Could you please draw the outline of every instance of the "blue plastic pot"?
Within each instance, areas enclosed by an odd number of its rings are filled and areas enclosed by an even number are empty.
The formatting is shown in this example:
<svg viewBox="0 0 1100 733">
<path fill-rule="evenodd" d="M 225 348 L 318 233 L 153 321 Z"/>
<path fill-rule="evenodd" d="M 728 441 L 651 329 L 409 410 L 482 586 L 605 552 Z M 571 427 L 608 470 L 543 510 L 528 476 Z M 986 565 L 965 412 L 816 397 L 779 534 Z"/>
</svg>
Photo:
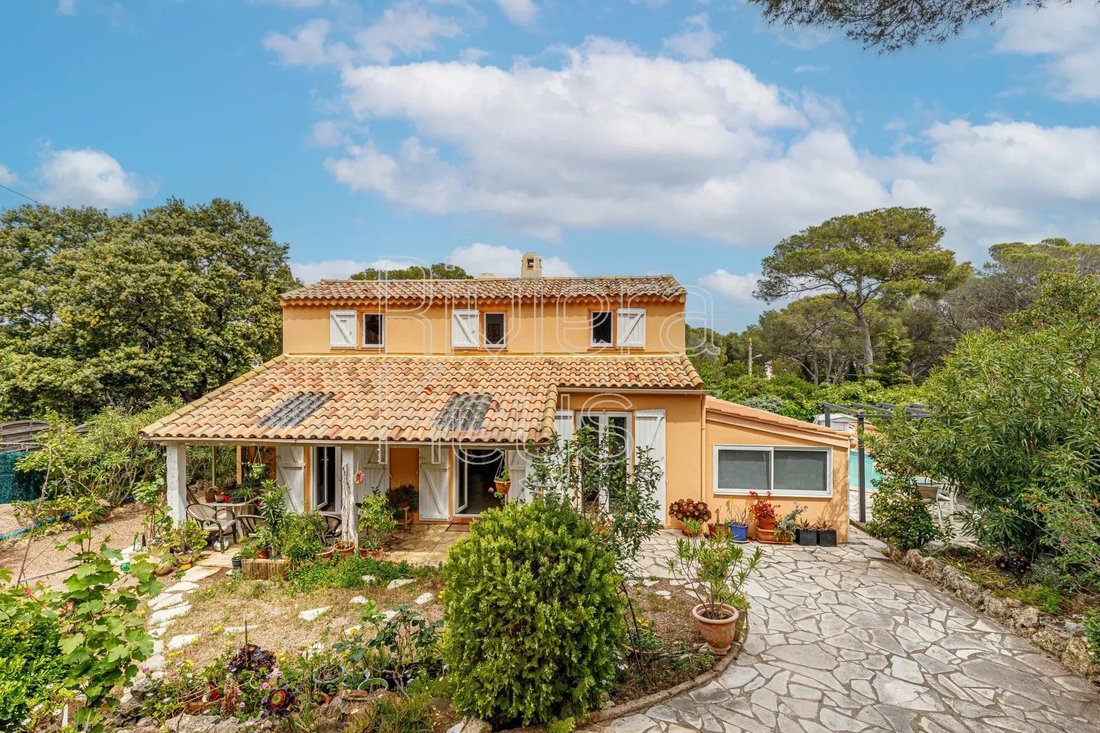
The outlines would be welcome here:
<svg viewBox="0 0 1100 733">
<path fill-rule="evenodd" d="M 736 542 L 743 542 L 747 541 L 748 525 L 742 524 L 736 524 L 731 522 L 727 524 L 732 540 Z"/>
</svg>

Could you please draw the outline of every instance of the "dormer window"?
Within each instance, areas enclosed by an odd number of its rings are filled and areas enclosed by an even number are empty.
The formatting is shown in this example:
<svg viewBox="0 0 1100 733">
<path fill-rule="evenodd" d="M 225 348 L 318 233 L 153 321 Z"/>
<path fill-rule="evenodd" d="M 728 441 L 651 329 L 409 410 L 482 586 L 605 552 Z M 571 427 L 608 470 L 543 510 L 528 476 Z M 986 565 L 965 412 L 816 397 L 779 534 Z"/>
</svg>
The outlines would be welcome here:
<svg viewBox="0 0 1100 733">
<path fill-rule="evenodd" d="M 367 348 L 382 348 L 384 345 L 384 315 L 380 313 L 369 313 L 363 315 L 363 346 Z"/>
<path fill-rule="evenodd" d="M 609 311 L 593 311 L 590 316 L 591 334 L 591 346 L 596 347 L 611 346 L 613 343 L 613 313 Z"/>
<path fill-rule="evenodd" d="M 505 320 L 505 313 L 486 313 L 484 316 L 484 344 L 486 349 L 499 349 L 505 347 L 506 343 Z"/>
</svg>

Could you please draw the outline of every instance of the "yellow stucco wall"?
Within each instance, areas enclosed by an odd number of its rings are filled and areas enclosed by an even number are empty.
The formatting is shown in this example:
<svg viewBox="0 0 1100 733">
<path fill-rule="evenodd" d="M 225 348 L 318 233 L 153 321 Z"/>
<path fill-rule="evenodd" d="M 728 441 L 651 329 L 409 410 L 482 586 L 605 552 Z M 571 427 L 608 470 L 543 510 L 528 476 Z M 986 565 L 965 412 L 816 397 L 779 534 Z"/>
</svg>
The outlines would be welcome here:
<svg viewBox="0 0 1100 733">
<path fill-rule="evenodd" d="M 738 506 L 744 506 L 749 497 L 741 495 L 716 494 L 714 490 L 714 446 L 719 445 L 741 445 L 827 447 L 832 451 L 832 472 L 833 494 L 831 498 L 815 497 L 773 497 L 772 501 L 777 507 L 779 517 L 793 509 L 794 502 L 810 507 L 802 517 L 810 522 L 827 521 L 837 528 L 838 541 L 846 541 L 848 526 L 848 446 L 831 445 L 806 438 L 764 428 L 754 429 L 718 417 L 710 416 L 705 426 L 707 448 L 704 457 L 704 483 L 701 494 L 712 510 L 720 507 L 726 515 L 727 500 Z"/>
<path fill-rule="evenodd" d="M 283 349 L 286 354 L 373 353 L 416 355 L 438 355 L 484 353 L 505 353 L 515 355 L 569 353 L 586 353 L 620 349 L 593 349 L 590 344 L 589 316 L 592 310 L 617 309 L 621 304 L 601 305 L 571 302 L 539 304 L 528 302 L 510 302 L 502 304 L 429 305 L 422 307 L 340 307 L 289 305 L 283 308 Z M 505 313 L 506 348 L 453 350 L 451 334 L 451 312 L 455 307 L 478 309 L 483 319 L 484 313 Z M 683 303 L 657 302 L 653 303 L 621 303 L 622 307 L 644 308 L 646 312 L 646 353 L 683 353 L 686 347 Z M 362 344 L 362 314 L 385 312 L 385 344 L 383 349 L 362 347 L 332 349 L 329 340 L 329 310 L 356 310 L 356 344 Z"/>
</svg>

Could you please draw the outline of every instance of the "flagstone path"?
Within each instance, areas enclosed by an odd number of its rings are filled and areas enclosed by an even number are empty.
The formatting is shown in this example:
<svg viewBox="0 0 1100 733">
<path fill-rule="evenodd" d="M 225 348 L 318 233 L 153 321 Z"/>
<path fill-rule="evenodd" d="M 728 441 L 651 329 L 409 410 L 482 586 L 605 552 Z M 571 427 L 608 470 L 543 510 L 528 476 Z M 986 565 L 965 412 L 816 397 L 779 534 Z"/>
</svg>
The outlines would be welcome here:
<svg viewBox="0 0 1100 733">
<path fill-rule="evenodd" d="M 607 733 L 657 733 L 763 731 L 826 733 L 869 731 L 978 733 L 1100 731 L 1100 692 L 1020 637 L 981 616 L 957 600 L 884 557 L 881 544 L 854 530 L 848 546 L 835 548 L 766 547 L 766 565 L 748 589 L 752 605 L 750 635 L 741 657 L 716 681 L 703 688 L 596 728 Z M 644 549 L 642 576 L 669 577 L 665 562 L 674 552 L 675 533 L 666 532 Z"/>
</svg>

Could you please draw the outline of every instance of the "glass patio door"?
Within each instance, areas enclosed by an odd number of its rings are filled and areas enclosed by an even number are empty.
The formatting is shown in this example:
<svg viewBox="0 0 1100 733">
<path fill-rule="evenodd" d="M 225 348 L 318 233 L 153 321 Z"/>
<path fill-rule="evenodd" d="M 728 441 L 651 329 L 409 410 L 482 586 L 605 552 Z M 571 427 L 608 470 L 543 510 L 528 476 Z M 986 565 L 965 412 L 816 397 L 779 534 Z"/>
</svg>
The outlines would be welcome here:
<svg viewBox="0 0 1100 733">
<path fill-rule="evenodd" d="M 594 412 L 582 414 L 580 420 L 580 428 L 593 431 L 599 458 L 607 458 L 618 463 L 629 465 L 630 435 L 630 413 L 598 413 Z M 584 490 L 583 500 L 588 504 L 596 504 L 603 509 L 609 509 L 609 499 L 602 487 L 591 491 Z"/>
</svg>

